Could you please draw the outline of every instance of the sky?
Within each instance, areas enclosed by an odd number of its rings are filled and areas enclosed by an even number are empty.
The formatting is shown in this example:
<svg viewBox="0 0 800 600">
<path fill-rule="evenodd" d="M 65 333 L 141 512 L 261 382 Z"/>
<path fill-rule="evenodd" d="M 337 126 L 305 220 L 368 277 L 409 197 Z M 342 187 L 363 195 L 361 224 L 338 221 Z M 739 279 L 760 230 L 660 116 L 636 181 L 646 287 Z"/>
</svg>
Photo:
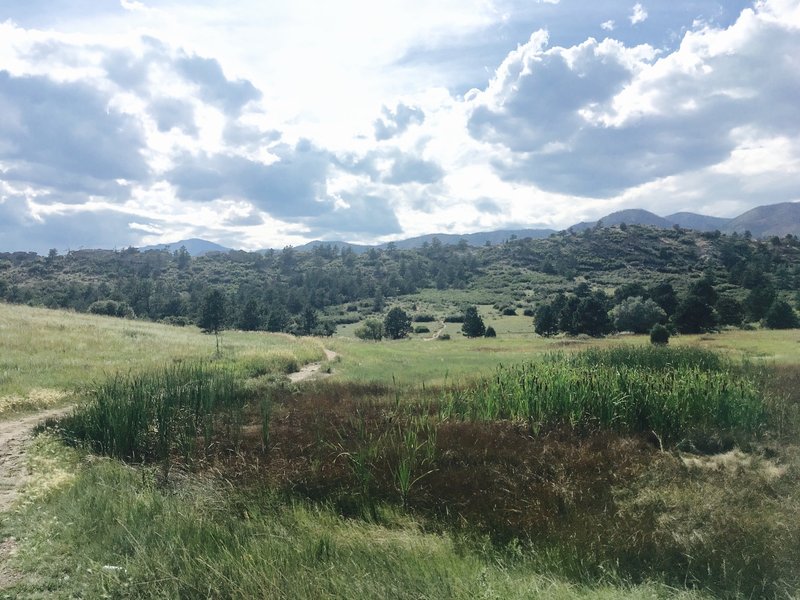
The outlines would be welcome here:
<svg viewBox="0 0 800 600">
<path fill-rule="evenodd" d="M 236 0 L 0 0 L 0 251 L 130 247 L 198 237 L 246 251 L 297 245 L 314 239 L 377 243 L 420 235 L 525 228 L 560 229 L 622 209 L 643 208 L 664 216 L 682 210 L 730 218 L 758 205 L 800 200 L 800 0 L 725 1 L 431 0 Z"/>
</svg>

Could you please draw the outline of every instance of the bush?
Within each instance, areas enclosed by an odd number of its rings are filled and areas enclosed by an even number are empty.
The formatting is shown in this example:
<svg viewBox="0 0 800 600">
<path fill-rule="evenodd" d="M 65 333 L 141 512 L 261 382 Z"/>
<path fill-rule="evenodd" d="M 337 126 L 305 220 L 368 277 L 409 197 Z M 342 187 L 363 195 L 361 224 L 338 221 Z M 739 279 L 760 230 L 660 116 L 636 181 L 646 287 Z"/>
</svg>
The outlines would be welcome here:
<svg viewBox="0 0 800 600">
<path fill-rule="evenodd" d="M 527 317 L 531 317 L 535 316 L 535 310 L 529 307 L 524 309 L 523 314 L 523 315 Z"/>
<path fill-rule="evenodd" d="M 435 322 L 435 317 L 430 314 L 415 314 L 412 318 L 412 322 Z"/>
<path fill-rule="evenodd" d="M 650 340 L 652 344 L 657 345 L 664 345 L 668 344 L 669 339 L 670 335 L 668 330 L 663 324 L 657 324 L 653 326 L 650 332 Z"/>
<path fill-rule="evenodd" d="M 771 306 L 767 312 L 764 319 L 764 325 L 771 329 L 791 329 L 800 327 L 797 315 L 790 305 L 786 302 L 782 300 L 776 300 Z"/>
<path fill-rule="evenodd" d="M 451 338 L 451 336 L 449 334 L 445 333 L 446 334 L 442 334 L 436 339 L 444 341 L 452 339 Z"/>
<path fill-rule="evenodd" d="M 354 333 L 359 339 L 373 341 L 380 341 L 384 334 L 383 323 L 376 319 L 367 319 L 362 326 L 356 329 Z"/>
<path fill-rule="evenodd" d="M 430 333 L 430 329 L 426 326 L 418 326 L 413 329 L 415 334 L 419 334 Z"/>
<path fill-rule="evenodd" d="M 663 309 L 651 299 L 646 299 L 636 296 L 625 298 L 611 310 L 611 315 L 615 328 L 619 331 L 631 331 L 635 333 L 644 333 L 651 330 L 654 325 L 665 320 L 667 315 Z"/>
<path fill-rule="evenodd" d="M 515 309 L 511 307 L 507 307 L 502 310 L 502 315 L 505 316 L 516 316 L 517 314 L 516 310 Z"/>
<path fill-rule="evenodd" d="M 446 323 L 463 323 L 464 321 L 464 315 L 462 314 L 454 314 L 456 315 L 451 315 L 445 316 L 444 321 Z"/>
<path fill-rule="evenodd" d="M 489 338 L 493 338 L 497 336 L 495 329 L 493 327 L 489 326 L 488 328 L 487 326 L 485 333 L 485 337 Z"/>
</svg>

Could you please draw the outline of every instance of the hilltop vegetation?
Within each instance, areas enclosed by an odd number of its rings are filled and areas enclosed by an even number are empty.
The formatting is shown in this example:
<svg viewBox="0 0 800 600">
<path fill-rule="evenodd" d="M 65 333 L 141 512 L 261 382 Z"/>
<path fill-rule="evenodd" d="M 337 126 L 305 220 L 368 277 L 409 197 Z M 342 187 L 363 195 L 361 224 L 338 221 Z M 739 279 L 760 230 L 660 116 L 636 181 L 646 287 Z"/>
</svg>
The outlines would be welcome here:
<svg viewBox="0 0 800 600">
<path fill-rule="evenodd" d="M 201 321 L 203 304 L 213 289 L 224 293 L 224 328 L 281 332 L 330 334 L 338 326 L 383 313 L 399 298 L 410 306 L 423 301 L 430 290 L 447 292 L 448 301 L 436 307 L 438 320 L 474 304 L 494 305 L 499 309 L 530 311 L 557 299 L 559 294 L 594 297 L 607 312 L 626 298 L 636 296 L 659 303 L 659 286 L 671 286 L 680 302 L 701 279 L 714 288 L 715 325 L 762 320 L 776 299 L 797 307 L 800 284 L 800 242 L 793 236 L 758 241 L 746 236 L 622 225 L 613 228 L 589 228 L 580 233 L 564 232 L 542 239 L 510 240 L 505 244 L 475 248 L 466 244 L 444 245 L 435 240 L 419 249 L 372 249 L 360 256 L 347 248 L 320 245 L 305 253 L 290 248 L 266 253 L 229 252 L 193 257 L 186 251 L 77 251 L 61 256 L 54 252 L 45 258 L 31 253 L 0 253 L 0 297 L 12 302 L 183 324 Z M 620 295 L 619 290 L 627 284 L 640 286 Z M 660 304 L 669 317 L 678 308 Z M 562 330 L 576 329 L 563 323 Z"/>
</svg>

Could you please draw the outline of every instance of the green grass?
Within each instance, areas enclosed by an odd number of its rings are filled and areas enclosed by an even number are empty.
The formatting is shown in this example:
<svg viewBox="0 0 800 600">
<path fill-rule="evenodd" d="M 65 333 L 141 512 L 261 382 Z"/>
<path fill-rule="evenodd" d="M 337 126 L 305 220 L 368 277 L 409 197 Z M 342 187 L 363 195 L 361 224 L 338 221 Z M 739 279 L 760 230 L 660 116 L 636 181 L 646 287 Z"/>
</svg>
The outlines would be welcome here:
<svg viewBox="0 0 800 600">
<path fill-rule="evenodd" d="M 36 503 L 2 522 L 1 533 L 15 535 L 24 542 L 10 565 L 24 573 L 21 582 L 1 593 L 15 598 L 70 597 L 183 598 L 471 598 L 617 598 L 628 599 L 673 598 L 696 599 L 708 597 L 699 592 L 679 591 L 660 584 L 626 584 L 609 572 L 605 581 L 592 584 L 572 583 L 540 570 L 543 558 L 514 545 L 504 549 L 422 530 L 420 523 L 400 513 L 384 510 L 378 523 L 344 519 L 323 506 L 284 501 L 270 494 L 235 493 L 211 479 L 186 479 L 167 489 L 159 489 L 152 471 L 131 469 L 115 462 L 101 460 L 77 467 L 77 476 L 42 495 Z M 44 436 L 35 445 L 34 456 L 53 453 L 55 441 Z M 70 458 L 70 468 L 81 459 Z"/>
<path fill-rule="evenodd" d="M 215 339 L 193 327 L 181 328 L 146 322 L 19 306 L 0 303 L 0 415 L 14 411 L 38 409 L 65 402 L 66 394 L 117 372 L 137 371 L 180 361 L 215 358 Z M 280 373 L 323 358 L 322 344 L 318 340 L 277 334 L 226 331 L 221 334 L 221 362 L 246 362 L 266 372 Z"/>
<path fill-rule="evenodd" d="M 711 352 L 690 348 L 669 349 L 644 346 L 592 349 L 572 355 L 547 355 L 541 362 L 499 367 L 491 377 L 482 378 L 463 389 L 448 390 L 444 396 L 441 410 L 444 417 L 489 421 L 507 419 L 527 422 L 535 432 L 545 427 L 564 424 L 581 428 L 604 428 L 627 433 L 654 433 L 662 440 L 675 442 L 695 432 L 705 434 L 736 433 L 755 434 L 765 426 L 767 418 L 761 391 L 754 380 L 747 378 Z"/>
</svg>

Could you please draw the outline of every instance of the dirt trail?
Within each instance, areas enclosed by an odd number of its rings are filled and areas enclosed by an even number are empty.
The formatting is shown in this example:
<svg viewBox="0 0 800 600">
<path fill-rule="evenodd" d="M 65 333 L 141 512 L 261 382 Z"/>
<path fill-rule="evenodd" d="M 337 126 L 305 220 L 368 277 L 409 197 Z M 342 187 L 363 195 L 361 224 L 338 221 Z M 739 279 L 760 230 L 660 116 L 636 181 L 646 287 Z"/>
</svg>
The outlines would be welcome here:
<svg viewBox="0 0 800 600">
<path fill-rule="evenodd" d="M 305 365 L 297 372 L 289 374 L 289 378 L 292 383 L 300 383 L 313 378 L 322 378 L 330 376 L 330 373 L 320 373 L 323 362 L 316 362 Z M 327 349 L 323 349 L 325 353 L 327 361 L 333 361 L 338 355 L 337 353 Z"/>
<path fill-rule="evenodd" d="M 423 341 L 432 341 L 438 339 L 440 336 L 444 331 L 446 327 L 446 324 L 443 320 L 440 324 L 440 328 L 433 334 L 433 336 L 427 338 L 423 338 Z"/>
<path fill-rule="evenodd" d="M 25 467 L 25 447 L 32 437 L 32 431 L 35 426 L 46 419 L 61 416 L 69 412 L 70 407 L 44 411 L 0 422 L 0 512 L 7 511 L 16 497 L 19 489 L 23 484 L 27 475 Z"/>
</svg>

